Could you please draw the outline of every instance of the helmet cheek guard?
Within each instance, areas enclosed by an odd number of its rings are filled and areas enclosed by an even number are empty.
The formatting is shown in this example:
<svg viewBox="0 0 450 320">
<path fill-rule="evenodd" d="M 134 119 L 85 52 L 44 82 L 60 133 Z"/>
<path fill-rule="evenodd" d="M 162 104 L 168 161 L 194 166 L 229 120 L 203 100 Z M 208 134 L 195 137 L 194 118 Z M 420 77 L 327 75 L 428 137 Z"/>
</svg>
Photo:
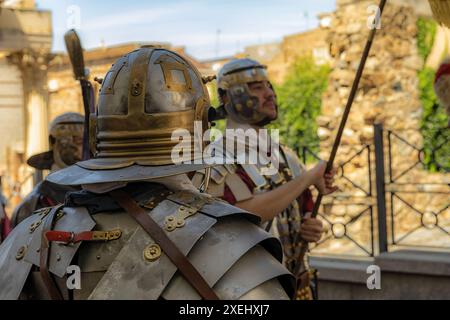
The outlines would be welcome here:
<svg viewBox="0 0 450 320">
<path fill-rule="evenodd" d="M 257 110 L 259 103 L 259 99 L 256 97 L 251 95 L 247 84 L 233 85 L 227 92 L 229 102 L 225 104 L 225 108 L 229 116 L 235 121 L 241 123 L 245 123 L 256 124 L 264 119 L 264 115 L 260 114 Z"/>
</svg>

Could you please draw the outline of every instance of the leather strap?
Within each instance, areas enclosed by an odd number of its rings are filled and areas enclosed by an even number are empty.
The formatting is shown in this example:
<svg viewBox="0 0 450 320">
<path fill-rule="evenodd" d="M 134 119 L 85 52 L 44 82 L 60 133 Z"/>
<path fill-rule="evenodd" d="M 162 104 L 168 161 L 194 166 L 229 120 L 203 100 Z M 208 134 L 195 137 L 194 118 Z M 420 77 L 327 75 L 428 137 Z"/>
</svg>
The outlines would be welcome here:
<svg viewBox="0 0 450 320">
<path fill-rule="evenodd" d="M 49 295 L 52 300 L 63 300 L 63 297 L 60 291 L 50 273 L 48 269 L 50 247 L 50 243 L 45 234 L 53 228 L 53 224 L 56 214 L 63 205 L 61 204 L 52 208 L 45 220 L 42 228 L 42 232 L 40 252 L 40 273 L 41 277 Z"/>
<path fill-rule="evenodd" d="M 82 241 L 109 241 L 118 239 L 121 235 L 121 231 L 117 229 L 109 231 L 85 231 L 78 233 L 71 232 L 65 231 L 46 231 L 46 237 L 49 242 L 61 242 L 65 244 L 76 243 Z"/>
<path fill-rule="evenodd" d="M 114 190 L 109 193 L 115 201 L 131 215 L 161 248 L 171 261 L 176 265 L 178 269 L 185 278 L 200 295 L 204 300 L 220 300 L 216 294 L 201 275 L 190 262 L 187 258 L 170 239 L 155 221 L 149 216 L 145 210 L 141 208 L 131 196 L 126 192 L 122 190 Z"/>
</svg>

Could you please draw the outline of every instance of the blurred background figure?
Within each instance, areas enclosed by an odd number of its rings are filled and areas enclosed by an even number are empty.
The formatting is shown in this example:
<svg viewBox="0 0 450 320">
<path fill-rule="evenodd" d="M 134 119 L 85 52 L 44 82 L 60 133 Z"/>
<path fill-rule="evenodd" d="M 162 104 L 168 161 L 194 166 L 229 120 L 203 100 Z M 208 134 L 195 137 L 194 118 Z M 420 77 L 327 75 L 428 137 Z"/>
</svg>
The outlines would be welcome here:
<svg viewBox="0 0 450 320">
<path fill-rule="evenodd" d="M 52 121 L 49 128 L 49 142 L 50 150 L 30 157 L 27 162 L 30 166 L 38 170 L 49 170 L 52 172 L 59 170 L 76 163 L 81 160 L 82 154 L 82 145 L 84 121 L 84 117 L 78 113 L 68 112 L 59 116 Z M 15 209 L 11 219 L 11 226 L 14 227 L 30 215 L 36 210 L 45 207 L 53 206 L 64 201 L 65 193 L 76 188 L 58 186 L 51 184 L 44 180 L 36 185 L 32 191 Z"/>
</svg>

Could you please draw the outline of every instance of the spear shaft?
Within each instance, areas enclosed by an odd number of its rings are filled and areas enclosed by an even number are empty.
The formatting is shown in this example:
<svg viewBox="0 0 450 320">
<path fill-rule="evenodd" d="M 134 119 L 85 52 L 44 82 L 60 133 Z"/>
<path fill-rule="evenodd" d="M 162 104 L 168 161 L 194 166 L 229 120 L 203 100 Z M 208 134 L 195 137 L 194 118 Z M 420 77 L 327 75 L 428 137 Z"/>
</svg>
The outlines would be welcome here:
<svg viewBox="0 0 450 320">
<path fill-rule="evenodd" d="M 379 15 L 376 16 L 363 52 L 362 57 L 355 76 L 350 93 L 340 124 L 326 167 L 326 173 L 332 170 L 334 161 L 337 153 L 349 114 L 358 89 L 361 77 L 376 33 L 377 27 L 384 9 L 387 0 L 381 0 L 379 6 Z M 308 243 L 302 239 L 300 246 L 300 253 L 295 274 L 297 274 L 300 269 L 304 257 L 308 248 Z M 312 217 L 316 217 L 322 200 L 323 195 L 319 193 L 313 208 Z M 295 235 L 294 244 L 299 242 L 299 234 Z"/>
</svg>

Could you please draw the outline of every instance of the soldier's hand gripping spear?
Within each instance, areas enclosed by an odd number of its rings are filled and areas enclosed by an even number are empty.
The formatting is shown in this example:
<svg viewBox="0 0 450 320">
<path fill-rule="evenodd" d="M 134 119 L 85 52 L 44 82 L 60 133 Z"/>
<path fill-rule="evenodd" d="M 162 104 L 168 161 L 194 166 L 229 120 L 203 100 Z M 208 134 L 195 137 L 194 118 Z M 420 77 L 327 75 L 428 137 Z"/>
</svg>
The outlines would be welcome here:
<svg viewBox="0 0 450 320">
<path fill-rule="evenodd" d="M 379 5 L 380 13 L 376 15 L 374 23 L 372 25 L 373 27 L 370 33 L 364 49 L 350 93 L 341 121 L 326 168 L 325 172 L 330 172 L 332 169 L 336 154 L 339 147 L 343 132 L 356 94 L 365 64 L 370 51 L 377 28 L 379 22 L 387 0 L 381 0 Z M 300 255 L 299 253 L 294 275 L 298 275 L 302 267 L 305 255 L 308 249 L 308 243 L 305 241 L 301 241 L 300 248 Z M 323 195 L 319 193 L 317 198 L 311 215 L 313 218 L 317 216 Z M 298 233 L 294 240 L 294 245 L 300 241 Z"/>
<path fill-rule="evenodd" d="M 83 50 L 80 40 L 75 30 L 72 29 L 65 33 L 64 39 L 75 77 L 80 83 L 82 94 L 85 120 L 84 122 L 83 145 L 83 160 L 86 160 L 90 158 L 89 143 L 89 123 L 90 113 L 94 112 L 93 93 L 92 85 L 88 79 L 88 75 L 84 65 Z"/>
</svg>

